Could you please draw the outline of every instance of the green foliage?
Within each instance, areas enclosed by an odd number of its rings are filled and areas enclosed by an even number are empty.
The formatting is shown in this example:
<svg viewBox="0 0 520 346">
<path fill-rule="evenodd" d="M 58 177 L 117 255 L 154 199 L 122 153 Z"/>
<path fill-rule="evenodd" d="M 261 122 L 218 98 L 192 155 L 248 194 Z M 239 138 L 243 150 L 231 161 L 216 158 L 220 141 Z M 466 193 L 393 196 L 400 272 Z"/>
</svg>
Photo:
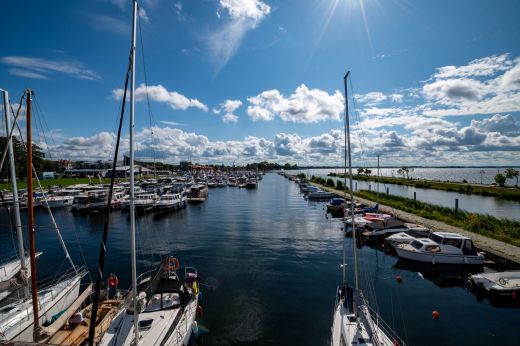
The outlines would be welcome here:
<svg viewBox="0 0 520 346">
<path fill-rule="evenodd" d="M 512 178 L 516 178 L 516 182 L 515 186 L 518 186 L 518 183 L 519 171 L 512 168 L 508 168 L 505 170 L 505 174 L 506 178 L 510 179 Z"/>
<path fill-rule="evenodd" d="M 357 169 L 357 174 L 360 175 L 364 173 L 364 168 L 360 168 L 362 167 L 358 168 Z"/>
<path fill-rule="evenodd" d="M 326 182 L 326 186 L 330 187 L 334 187 L 335 185 L 335 183 L 333 179 L 329 178 L 328 178 Z"/>
<path fill-rule="evenodd" d="M 295 176 L 301 179 L 305 179 L 306 177 L 304 173 L 301 173 L 297 175 Z"/>
<path fill-rule="evenodd" d="M 506 178 L 503 174 L 499 173 L 494 177 L 494 179 L 498 186 L 503 187 L 505 186 Z"/>
<path fill-rule="evenodd" d="M 336 181 L 336 189 L 338 190 L 342 190 L 344 189 L 344 185 L 342 181 L 339 179 L 337 180 Z"/>
</svg>

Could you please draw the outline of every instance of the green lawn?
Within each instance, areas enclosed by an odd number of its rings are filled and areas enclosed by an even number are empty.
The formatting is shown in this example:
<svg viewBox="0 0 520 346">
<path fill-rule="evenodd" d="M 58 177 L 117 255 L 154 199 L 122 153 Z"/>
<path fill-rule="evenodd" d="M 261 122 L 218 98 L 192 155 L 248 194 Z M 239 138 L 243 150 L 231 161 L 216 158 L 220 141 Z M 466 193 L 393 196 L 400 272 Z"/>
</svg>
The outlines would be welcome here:
<svg viewBox="0 0 520 346">
<path fill-rule="evenodd" d="M 41 184 L 43 188 L 47 188 L 50 186 L 57 186 L 61 185 L 63 187 L 76 184 L 87 184 L 91 181 L 87 178 L 60 178 L 57 179 L 40 180 Z M 0 190 L 7 190 L 11 191 L 11 183 L 0 183 Z M 18 181 L 17 184 L 18 189 L 27 189 L 27 181 Z M 35 190 L 38 187 L 37 182 L 34 178 L 33 180 L 33 186 Z M 103 178 L 102 181 L 104 183 L 110 183 L 110 178 Z M 93 183 L 96 184 L 100 183 L 100 180 L 97 178 L 92 180 Z"/>
</svg>

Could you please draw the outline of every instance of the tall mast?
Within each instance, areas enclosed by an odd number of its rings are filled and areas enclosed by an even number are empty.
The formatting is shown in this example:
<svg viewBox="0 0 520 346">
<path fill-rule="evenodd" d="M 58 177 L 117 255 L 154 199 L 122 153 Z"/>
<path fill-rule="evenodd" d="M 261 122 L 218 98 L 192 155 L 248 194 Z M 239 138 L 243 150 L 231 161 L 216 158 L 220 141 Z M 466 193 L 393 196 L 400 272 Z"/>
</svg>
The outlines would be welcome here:
<svg viewBox="0 0 520 346">
<path fill-rule="evenodd" d="M 21 265 L 22 272 L 27 270 L 27 265 L 25 259 L 25 255 L 21 222 L 19 204 L 18 192 L 17 188 L 16 173 L 14 161 L 14 154 L 12 141 L 12 137 L 9 136 L 7 146 L 8 144 L 9 157 L 10 175 L 12 187 L 13 199 L 13 206 L 15 217 L 15 225 L 17 233 L 18 249 Z M 7 135 L 10 131 L 11 126 L 10 123 L 10 116 L 11 114 L 9 104 L 9 99 L 8 92 L 4 90 L 3 92 L 4 106 L 4 110 L 6 129 Z"/>
<path fill-rule="evenodd" d="M 27 133 L 27 172 L 28 206 L 28 223 L 29 241 L 30 259 L 31 281 L 32 300 L 34 321 L 34 326 L 38 328 L 39 322 L 39 316 L 37 294 L 37 283 L 35 251 L 34 215 L 33 202 L 32 166 L 32 137 L 31 114 L 31 100 L 32 90 L 27 88 L 26 95 L 27 109 L 26 113 Z"/>
<path fill-rule="evenodd" d="M 139 341 L 139 328 L 138 330 L 139 320 L 137 286 L 136 252 L 135 221 L 134 188 L 134 153 L 133 140 L 135 123 L 134 125 L 134 108 L 135 74 L 136 30 L 137 12 L 138 8 L 136 0 L 133 0 L 133 7 L 132 39 L 131 58 L 131 77 L 130 100 L 130 128 L 129 132 L 130 148 L 130 229 L 131 255 L 132 286 L 133 300 L 134 324 L 134 333 L 135 345 L 137 345 Z"/>
<path fill-rule="evenodd" d="M 357 250 L 357 239 L 355 227 L 354 206 L 353 184 L 352 163 L 352 158 L 350 138 L 349 120 L 348 105 L 347 80 L 350 72 L 349 70 L 344 77 L 345 101 L 345 124 L 347 136 L 348 162 L 349 167 L 350 185 L 351 209 L 351 217 L 352 225 L 351 223 L 352 231 L 353 247 L 354 269 L 355 287 L 357 291 L 359 287 L 358 282 Z"/>
</svg>

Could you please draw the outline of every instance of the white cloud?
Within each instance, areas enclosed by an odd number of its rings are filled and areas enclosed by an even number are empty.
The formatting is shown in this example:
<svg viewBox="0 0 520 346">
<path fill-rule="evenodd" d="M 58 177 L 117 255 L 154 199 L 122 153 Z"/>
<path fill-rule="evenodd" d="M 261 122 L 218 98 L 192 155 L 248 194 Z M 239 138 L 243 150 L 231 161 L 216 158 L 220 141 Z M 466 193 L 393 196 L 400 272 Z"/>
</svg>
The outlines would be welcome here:
<svg viewBox="0 0 520 346">
<path fill-rule="evenodd" d="M 147 93 L 149 98 L 155 101 L 168 104 L 174 110 L 180 109 L 181 110 L 185 110 L 191 107 L 200 109 L 207 113 L 208 107 L 197 99 L 191 99 L 175 91 L 168 91 L 163 85 L 154 85 L 146 87 L 144 84 L 140 84 L 138 88 L 135 91 L 135 95 L 136 101 L 142 101 L 146 99 Z M 113 89 L 113 95 L 115 99 L 120 100 L 123 94 L 123 89 Z"/>
<path fill-rule="evenodd" d="M 250 104 L 247 109 L 247 113 L 253 121 L 262 120 L 273 120 L 276 116 L 280 117 L 283 121 L 291 122 L 312 123 L 331 120 L 336 121 L 340 120 L 344 105 L 344 99 L 341 93 L 337 90 L 334 94 L 329 94 L 325 91 L 317 89 L 309 89 L 303 84 L 297 88 L 293 94 L 286 98 L 277 89 L 265 91 L 255 96 L 247 98 Z"/>
<path fill-rule="evenodd" d="M 101 79 L 100 75 L 95 71 L 85 68 L 81 62 L 77 61 L 57 61 L 45 59 L 19 56 L 5 56 L 0 59 L 1 62 L 7 65 L 15 67 L 16 68 L 9 69 L 9 73 L 30 78 L 45 79 L 54 74 L 59 73 L 67 75 L 74 78 L 89 80 L 96 80 Z"/>
<path fill-rule="evenodd" d="M 213 113 L 218 115 L 219 114 L 224 113 L 222 117 L 223 122 L 226 123 L 234 123 L 238 122 L 238 116 L 234 114 L 235 111 L 242 106 L 242 102 L 239 100 L 231 100 L 229 99 L 220 104 L 221 105 L 217 108 L 213 109 Z"/>
<path fill-rule="evenodd" d="M 511 62 L 508 58 L 508 54 L 504 54 L 497 56 L 495 55 L 473 60 L 468 65 L 462 66 L 446 66 L 438 68 L 436 73 L 433 77 L 438 79 L 443 78 L 463 78 L 472 77 L 491 76 L 500 71 L 506 70 L 511 66 Z"/>
<path fill-rule="evenodd" d="M 101 14 L 87 14 L 86 17 L 89 21 L 89 23 L 93 29 L 98 30 L 110 31 L 110 32 L 121 35 L 129 36 L 131 31 L 130 22 L 115 18 L 107 15 Z"/>
<path fill-rule="evenodd" d="M 372 105 L 380 103 L 387 100 L 387 96 L 381 92 L 369 92 L 369 93 L 362 95 L 355 95 L 356 100 L 357 100 L 362 103 L 366 103 L 368 105 Z"/>
<path fill-rule="evenodd" d="M 219 5 L 219 10 L 217 13 L 218 18 L 221 18 L 221 11 L 228 12 L 229 18 L 223 26 L 207 35 L 205 42 L 211 58 L 215 65 L 217 74 L 221 70 L 234 55 L 237 51 L 243 39 L 248 31 L 256 28 L 258 24 L 268 16 L 271 10 L 270 6 L 259 0 L 220 0 Z"/>
</svg>

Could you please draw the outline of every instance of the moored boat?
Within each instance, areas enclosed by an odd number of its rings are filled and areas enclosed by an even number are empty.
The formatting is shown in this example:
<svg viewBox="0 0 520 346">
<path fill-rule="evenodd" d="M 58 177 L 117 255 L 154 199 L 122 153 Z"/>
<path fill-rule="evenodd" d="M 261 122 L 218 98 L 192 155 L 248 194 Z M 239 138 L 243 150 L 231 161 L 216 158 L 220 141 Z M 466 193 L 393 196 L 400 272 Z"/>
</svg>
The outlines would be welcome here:
<svg viewBox="0 0 520 346">
<path fill-rule="evenodd" d="M 484 255 L 476 250 L 471 239 L 462 235 L 456 233 L 442 232 L 436 232 L 431 234 L 429 238 L 420 239 L 420 238 L 414 240 L 408 244 L 398 244 L 395 249 L 399 257 L 411 260 L 436 264 L 436 263 L 453 264 L 482 265 L 484 261 Z"/>
</svg>

